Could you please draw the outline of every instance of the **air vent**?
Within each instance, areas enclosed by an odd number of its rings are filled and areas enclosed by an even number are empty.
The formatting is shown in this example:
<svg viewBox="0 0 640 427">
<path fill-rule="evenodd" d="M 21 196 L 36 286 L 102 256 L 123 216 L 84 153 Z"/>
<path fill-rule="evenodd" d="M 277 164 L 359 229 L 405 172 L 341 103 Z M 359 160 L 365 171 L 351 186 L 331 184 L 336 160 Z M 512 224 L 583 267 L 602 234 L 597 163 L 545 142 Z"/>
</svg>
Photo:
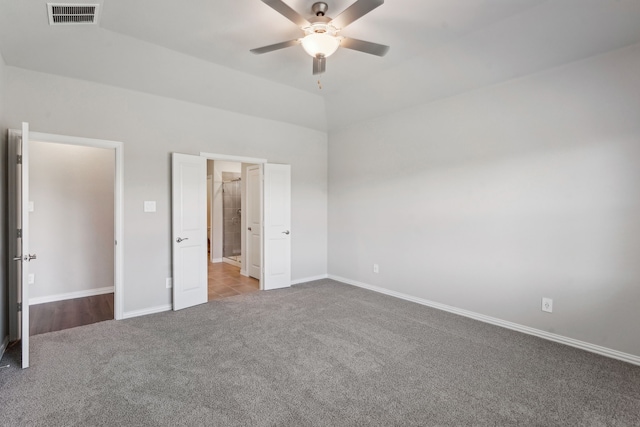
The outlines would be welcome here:
<svg viewBox="0 0 640 427">
<path fill-rule="evenodd" d="M 80 4 L 58 3 L 48 3 L 49 25 L 67 25 L 90 24 L 96 24 L 97 20 L 98 4 Z"/>
</svg>

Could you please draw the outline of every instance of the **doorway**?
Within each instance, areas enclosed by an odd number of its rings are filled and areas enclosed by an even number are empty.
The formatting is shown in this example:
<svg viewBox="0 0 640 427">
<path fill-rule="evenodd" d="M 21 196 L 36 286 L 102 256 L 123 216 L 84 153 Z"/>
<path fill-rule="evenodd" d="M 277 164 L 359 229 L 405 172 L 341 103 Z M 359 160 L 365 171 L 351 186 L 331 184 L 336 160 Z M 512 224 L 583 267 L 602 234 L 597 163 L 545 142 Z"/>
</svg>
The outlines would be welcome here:
<svg viewBox="0 0 640 427">
<path fill-rule="evenodd" d="M 87 147 L 94 147 L 112 150 L 115 160 L 115 168 L 113 178 L 113 239 L 112 244 L 113 262 L 113 313 L 115 319 L 121 319 L 123 314 L 122 264 L 123 225 L 123 155 L 121 142 L 30 132 L 28 123 L 23 122 L 21 130 L 10 129 L 8 133 L 8 167 L 8 227 L 18 231 L 9 241 L 9 332 L 11 341 L 20 340 L 22 349 L 22 368 L 29 367 L 29 353 L 30 287 L 29 278 L 32 262 L 38 262 L 36 253 L 30 250 L 30 205 L 29 182 L 30 168 L 29 143 L 31 139 L 45 143 L 64 144 Z M 58 249 L 63 248 L 64 242 L 58 242 Z"/>
<path fill-rule="evenodd" d="M 246 240 L 251 227 L 247 221 L 248 198 L 253 196 L 256 189 L 248 187 L 247 170 L 259 166 L 245 163 L 221 160 L 209 159 L 207 163 L 207 184 L 212 183 L 208 189 L 208 234 L 209 250 L 208 279 L 208 300 L 210 301 L 231 296 L 260 291 L 259 275 L 251 277 L 246 266 L 252 254 L 248 254 Z M 260 247 L 256 255 L 260 256 Z"/>
<path fill-rule="evenodd" d="M 291 286 L 291 165 L 267 163 L 265 159 L 259 159 L 203 153 L 198 156 L 173 152 L 171 156 L 172 243 L 173 309 L 175 311 L 208 302 L 208 266 L 210 259 L 207 255 L 207 159 L 259 164 L 260 216 L 262 223 L 260 234 L 260 258 L 261 272 L 259 281 L 261 290 L 272 290 Z M 246 266 L 246 253 L 240 254 Z M 243 222 L 241 232 L 246 236 Z"/>
<path fill-rule="evenodd" d="M 114 318 L 114 279 L 115 263 L 113 246 L 115 221 L 114 212 L 115 153 L 113 149 L 45 142 L 30 140 L 29 145 L 29 196 L 29 222 L 31 235 L 30 244 L 31 250 L 38 254 L 37 262 L 31 263 L 28 281 L 30 288 L 29 304 L 30 312 L 29 333 L 33 335 L 81 326 Z M 74 252 L 71 258 L 68 252 L 59 250 L 61 241 Z"/>
</svg>

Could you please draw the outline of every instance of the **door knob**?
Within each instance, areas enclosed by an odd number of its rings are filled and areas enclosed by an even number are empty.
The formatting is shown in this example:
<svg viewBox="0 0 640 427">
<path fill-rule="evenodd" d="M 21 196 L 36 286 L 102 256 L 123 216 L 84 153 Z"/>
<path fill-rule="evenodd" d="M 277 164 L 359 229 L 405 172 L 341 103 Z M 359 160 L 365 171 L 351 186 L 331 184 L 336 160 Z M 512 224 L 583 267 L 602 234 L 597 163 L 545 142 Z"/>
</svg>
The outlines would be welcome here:
<svg viewBox="0 0 640 427">
<path fill-rule="evenodd" d="M 37 258 L 36 254 L 30 254 L 26 257 L 27 259 L 25 260 L 29 261 L 33 260 Z"/>
<path fill-rule="evenodd" d="M 188 240 L 188 238 L 183 238 L 185 239 L 178 237 L 176 240 L 177 243 L 181 243 L 183 241 Z"/>
<path fill-rule="evenodd" d="M 17 257 L 13 257 L 13 261 L 20 261 L 22 260 L 22 256 L 15 256 Z"/>
<path fill-rule="evenodd" d="M 282 233 L 288 235 L 290 234 L 289 230 L 285 230 L 287 231 L 283 231 Z"/>
</svg>

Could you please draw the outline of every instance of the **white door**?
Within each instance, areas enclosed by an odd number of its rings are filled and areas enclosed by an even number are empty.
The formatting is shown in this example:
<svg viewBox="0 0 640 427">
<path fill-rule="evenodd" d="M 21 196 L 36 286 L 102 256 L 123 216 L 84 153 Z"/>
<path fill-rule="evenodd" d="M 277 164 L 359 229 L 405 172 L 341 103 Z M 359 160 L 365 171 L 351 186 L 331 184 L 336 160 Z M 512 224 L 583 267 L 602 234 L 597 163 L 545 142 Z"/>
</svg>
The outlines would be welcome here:
<svg viewBox="0 0 640 427">
<path fill-rule="evenodd" d="M 172 158 L 172 239 L 173 269 L 173 309 L 177 310 L 208 302 L 207 269 L 207 231 L 206 159 L 203 157 L 173 153 Z"/>
<path fill-rule="evenodd" d="M 20 339 L 22 348 L 22 368 L 27 368 L 29 364 L 29 291 L 27 278 L 29 273 L 29 262 L 35 258 L 35 254 L 29 254 L 29 215 L 28 211 L 29 197 L 29 128 L 28 123 L 23 123 L 21 132 L 9 131 L 9 177 L 8 182 L 10 211 L 9 216 L 9 226 L 12 231 L 12 238 L 9 245 L 10 267 L 10 301 L 12 305 L 10 311 L 10 330 L 12 337 Z"/>
<path fill-rule="evenodd" d="M 264 262 L 263 289 L 268 290 L 291 286 L 291 214 L 291 188 L 290 165 L 272 164 L 264 164 Z"/>
<path fill-rule="evenodd" d="M 247 272 L 249 276 L 260 280 L 261 276 L 261 217 L 260 186 L 261 180 L 260 167 L 256 165 L 247 168 L 247 214 L 247 254 L 246 258 L 248 267 Z"/>
</svg>

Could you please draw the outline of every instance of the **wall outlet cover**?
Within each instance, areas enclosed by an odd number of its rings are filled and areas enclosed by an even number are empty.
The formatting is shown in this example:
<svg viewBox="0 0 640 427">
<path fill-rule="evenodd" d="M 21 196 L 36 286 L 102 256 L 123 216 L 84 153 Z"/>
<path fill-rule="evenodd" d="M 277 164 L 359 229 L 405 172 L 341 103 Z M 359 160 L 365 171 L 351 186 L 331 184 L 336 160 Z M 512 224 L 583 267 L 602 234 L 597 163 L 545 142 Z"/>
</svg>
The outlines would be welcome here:
<svg viewBox="0 0 640 427">
<path fill-rule="evenodd" d="M 375 273 L 379 273 L 379 265 L 377 264 L 373 264 L 373 272 Z"/>
<path fill-rule="evenodd" d="M 167 289 L 172 288 L 172 278 L 166 278 L 166 287 Z"/>
<path fill-rule="evenodd" d="M 553 300 L 550 298 L 545 298 L 547 297 L 543 298 L 542 299 L 542 308 L 541 306 L 542 311 L 549 312 L 550 314 L 553 310 Z"/>
</svg>

